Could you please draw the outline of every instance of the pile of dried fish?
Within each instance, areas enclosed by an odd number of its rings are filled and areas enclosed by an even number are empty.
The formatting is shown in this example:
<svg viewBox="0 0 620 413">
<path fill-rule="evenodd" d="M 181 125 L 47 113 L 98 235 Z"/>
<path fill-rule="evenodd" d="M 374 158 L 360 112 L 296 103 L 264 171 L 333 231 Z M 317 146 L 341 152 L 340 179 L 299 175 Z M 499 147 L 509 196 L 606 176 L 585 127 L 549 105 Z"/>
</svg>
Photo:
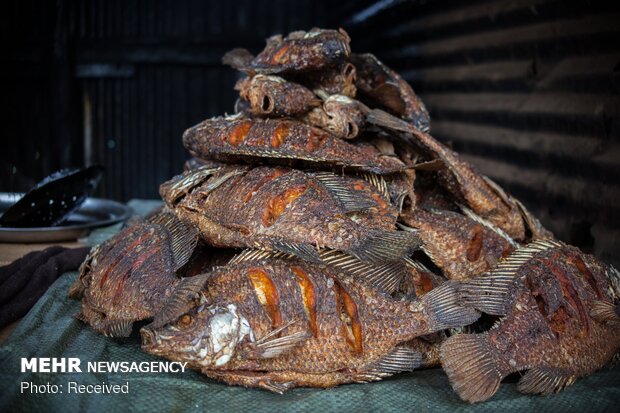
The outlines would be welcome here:
<svg viewBox="0 0 620 413">
<path fill-rule="evenodd" d="M 161 185 L 160 193 L 167 206 L 150 217 L 130 223 L 125 230 L 92 251 L 69 295 L 83 299 L 79 318 L 107 336 L 129 336 L 135 321 L 149 321 L 141 330 L 143 351 L 184 362 L 212 377 L 233 384 L 282 392 L 296 386 L 329 387 L 350 382 L 370 382 L 403 371 L 442 364 L 459 396 L 471 403 L 491 398 L 504 377 L 515 371 L 527 371 L 520 381 L 519 391 L 544 394 L 556 391 L 603 366 L 620 348 L 619 273 L 596 259 L 556 240 L 521 203 L 429 135 L 429 113 L 408 84 L 371 54 L 352 54 L 346 32 L 315 29 L 268 38 L 266 47 L 257 57 L 240 48 L 227 53 L 223 61 L 245 74 L 235 87 L 240 92 L 234 115 L 208 119 L 184 132 L 183 143 L 192 155 L 184 173 Z"/>
</svg>

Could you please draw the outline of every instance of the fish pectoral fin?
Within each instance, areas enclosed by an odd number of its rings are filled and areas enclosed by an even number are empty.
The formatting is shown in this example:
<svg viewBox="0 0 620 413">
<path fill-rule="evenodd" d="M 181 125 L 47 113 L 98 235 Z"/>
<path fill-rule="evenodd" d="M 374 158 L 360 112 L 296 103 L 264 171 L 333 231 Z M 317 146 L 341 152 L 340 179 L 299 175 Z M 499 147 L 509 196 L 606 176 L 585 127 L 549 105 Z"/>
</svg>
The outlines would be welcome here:
<svg viewBox="0 0 620 413">
<path fill-rule="evenodd" d="M 543 367 L 538 367 L 528 370 L 518 383 L 517 389 L 522 393 L 547 395 L 559 392 L 565 387 L 574 383 L 576 377 L 568 372 L 560 369 Z"/>
<path fill-rule="evenodd" d="M 186 224 L 177 218 L 173 212 L 159 213 L 150 220 L 152 223 L 161 225 L 167 230 L 170 235 L 169 243 L 172 252 L 174 265 L 173 269 L 176 271 L 185 265 L 189 260 L 194 251 L 199 239 L 199 231 L 195 228 Z"/>
<path fill-rule="evenodd" d="M 494 395 L 498 389 L 501 381 L 509 372 L 503 372 L 499 368 L 489 343 L 488 338 L 485 334 L 460 334 L 450 337 L 441 345 L 440 352 L 441 364 L 449 379 L 451 385 L 460 398 L 471 403 L 485 401 Z"/>
<path fill-rule="evenodd" d="M 357 192 L 350 189 L 343 185 L 343 179 L 339 176 L 335 174 L 327 172 L 319 172 L 313 174 L 322 185 L 326 188 L 329 193 L 343 208 L 347 213 L 354 212 L 365 211 L 376 206 L 376 202 L 367 196 L 363 196 Z"/>
<path fill-rule="evenodd" d="M 403 260 L 389 262 L 382 264 L 375 264 L 362 261 L 355 257 L 339 251 L 326 249 L 320 252 L 320 256 L 324 263 L 332 267 L 343 270 L 354 278 L 363 280 L 371 286 L 389 294 L 394 293 L 401 285 L 403 281 L 408 274 L 406 264 Z"/>
<path fill-rule="evenodd" d="M 595 320 L 605 324 L 620 324 L 620 306 L 614 304 L 608 301 L 596 300 L 591 305 L 590 314 Z"/>
<path fill-rule="evenodd" d="M 161 310 L 154 316 L 153 320 L 148 327 L 158 328 L 170 322 L 175 320 L 182 315 L 194 305 L 197 304 L 201 297 L 200 293 L 209 278 L 210 274 L 203 274 L 192 277 L 183 278 L 179 283 Z"/>
<path fill-rule="evenodd" d="M 289 335 L 277 337 L 277 333 L 288 327 L 287 325 L 275 330 L 256 342 L 246 344 L 242 354 L 247 358 L 255 359 L 262 358 L 275 358 L 288 352 L 304 342 L 313 335 L 310 331 L 298 331 Z"/>
<path fill-rule="evenodd" d="M 422 242 L 417 232 L 377 230 L 373 230 L 360 242 L 351 248 L 348 252 L 361 260 L 376 263 L 385 263 L 389 261 L 395 261 L 409 255 L 421 246 Z"/>
<path fill-rule="evenodd" d="M 459 283 L 454 281 L 448 281 L 426 293 L 420 299 L 426 311 L 429 333 L 446 329 L 462 327 L 474 323 L 481 315 L 475 308 L 464 306 L 459 302 Z"/>
<path fill-rule="evenodd" d="M 397 373 L 412 371 L 421 366 L 424 360 L 423 356 L 419 351 L 406 347 L 395 347 L 392 351 L 382 358 L 371 364 L 365 369 L 354 374 L 353 381 L 360 382 L 376 381 Z"/>
</svg>

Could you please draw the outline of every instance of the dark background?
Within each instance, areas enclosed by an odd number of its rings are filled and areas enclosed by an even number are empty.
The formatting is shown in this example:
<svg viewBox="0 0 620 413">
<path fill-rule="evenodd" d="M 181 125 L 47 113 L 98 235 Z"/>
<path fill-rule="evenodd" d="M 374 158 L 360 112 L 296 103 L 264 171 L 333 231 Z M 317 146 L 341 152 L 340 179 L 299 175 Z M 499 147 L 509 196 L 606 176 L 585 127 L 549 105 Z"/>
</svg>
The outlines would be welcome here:
<svg viewBox="0 0 620 413">
<path fill-rule="evenodd" d="M 524 201 L 559 237 L 611 262 L 620 263 L 620 142 L 620 1 L 533 0 L 475 1 L 370 1 L 132 0 L 34 1 L 12 0 L 2 2 L 0 17 L 3 74 L 0 167 L 0 191 L 22 191 L 50 173 L 64 167 L 98 163 L 108 170 L 97 195 L 125 201 L 131 198 L 156 198 L 159 184 L 180 171 L 187 156 L 179 140 L 184 129 L 208 117 L 233 111 L 235 72 L 220 65 L 221 54 L 234 47 L 245 47 L 257 53 L 269 35 L 314 27 L 343 27 L 351 34 L 353 51 L 371 51 L 407 78 L 431 110 L 433 136 L 452 144 L 464 157 Z"/>
</svg>

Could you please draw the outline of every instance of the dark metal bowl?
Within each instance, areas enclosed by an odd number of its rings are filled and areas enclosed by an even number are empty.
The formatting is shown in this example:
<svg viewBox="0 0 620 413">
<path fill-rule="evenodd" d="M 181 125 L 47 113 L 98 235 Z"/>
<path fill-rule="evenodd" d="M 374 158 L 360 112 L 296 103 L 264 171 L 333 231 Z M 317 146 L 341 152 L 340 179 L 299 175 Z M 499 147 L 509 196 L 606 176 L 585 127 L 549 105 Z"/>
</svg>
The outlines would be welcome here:
<svg viewBox="0 0 620 413">
<path fill-rule="evenodd" d="M 9 243 L 42 243 L 74 240 L 88 234 L 92 229 L 111 225 L 128 219 L 132 213 L 131 208 L 115 201 L 97 198 L 87 198 L 81 207 L 71 214 L 67 220 L 60 225 L 52 227 L 20 228 L 0 227 L 0 242 Z M 14 193 L 0 193 L 0 216 L 24 194 Z"/>
</svg>

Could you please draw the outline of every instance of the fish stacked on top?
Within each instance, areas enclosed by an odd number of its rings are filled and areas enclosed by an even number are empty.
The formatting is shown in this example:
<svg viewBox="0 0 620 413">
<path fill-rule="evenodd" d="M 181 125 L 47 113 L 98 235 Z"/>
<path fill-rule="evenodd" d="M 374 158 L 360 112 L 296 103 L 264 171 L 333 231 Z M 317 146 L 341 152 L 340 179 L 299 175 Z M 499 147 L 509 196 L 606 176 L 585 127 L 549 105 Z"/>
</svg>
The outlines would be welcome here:
<svg viewBox="0 0 620 413">
<path fill-rule="evenodd" d="M 69 295 L 83 298 L 79 318 L 108 336 L 128 336 L 137 320 L 152 320 L 140 330 L 144 351 L 188 363 L 208 376 L 234 384 L 280 392 L 296 386 L 328 387 L 349 382 L 366 382 L 441 362 L 458 394 L 470 403 L 490 398 L 505 375 L 528 369 L 518 388 L 529 393 L 552 393 L 603 366 L 620 347 L 618 302 L 620 277 L 614 269 L 558 241 L 517 201 L 428 134 L 430 123 L 425 106 L 401 77 L 370 54 L 352 54 L 346 32 L 315 29 L 269 38 L 265 49 L 255 57 L 241 48 L 228 53 L 222 60 L 245 74 L 236 86 L 240 96 L 232 116 L 211 118 L 187 130 L 182 141 L 193 157 L 186 165 L 186 171 L 160 186 L 165 208 L 145 220 L 132 222 L 120 233 L 92 251 Z"/>
</svg>

